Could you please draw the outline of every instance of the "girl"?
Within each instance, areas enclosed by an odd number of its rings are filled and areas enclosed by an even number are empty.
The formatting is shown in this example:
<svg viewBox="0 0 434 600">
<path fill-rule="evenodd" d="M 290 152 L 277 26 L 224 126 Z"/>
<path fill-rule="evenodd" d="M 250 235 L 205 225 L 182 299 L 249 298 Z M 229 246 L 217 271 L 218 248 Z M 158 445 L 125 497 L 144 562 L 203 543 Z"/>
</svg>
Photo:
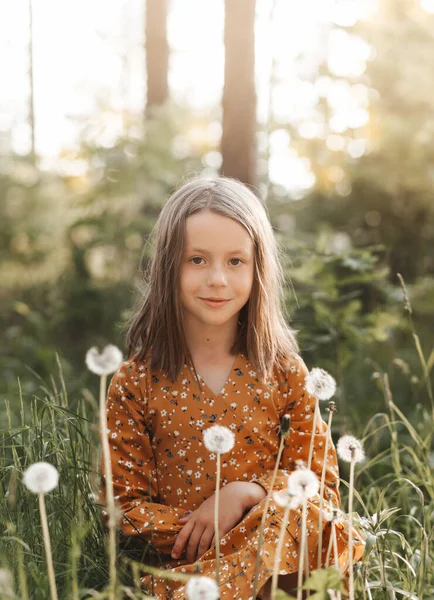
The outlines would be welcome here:
<svg viewBox="0 0 434 600">
<path fill-rule="evenodd" d="M 219 506 L 220 562 L 220 599 L 248 599 L 252 594 L 259 528 L 279 445 L 279 424 L 284 414 L 289 414 L 291 426 L 273 492 L 285 488 L 288 473 L 296 468 L 298 461 L 307 461 L 316 399 L 305 391 L 305 379 L 309 372 L 298 353 L 294 334 L 286 324 L 282 307 L 283 279 L 273 232 L 262 203 L 242 183 L 222 177 L 214 181 L 197 179 L 182 186 L 163 207 L 155 229 L 155 246 L 146 289 L 127 335 L 130 357 L 113 377 L 107 397 L 107 415 L 115 495 L 123 514 L 120 527 L 121 539 L 154 551 L 146 555 L 144 562 L 161 565 L 174 572 L 215 576 L 214 521 L 215 458 L 203 445 L 203 431 L 215 423 L 230 428 L 237 437 L 233 449 L 222 457 L 222 475 Z M 284 509 L 271 502 L 265 526 L 258 582 L 259 597 L 267 598 L 275 551 Z M 279 587 L 292 589 L 297 568 L 300 527 L 299 513 L 294 511 L 286 530 L 285 548 L 281 561 Z M 146 576 L 141 581 L 156 598 L 185 598 L 185 583 Z M 318 504 L 312 501 L 309 505 L 308 542 L 310 569 L 316 568 L 318 548 Z M 325 497 L 338 507 L 338 471 L 334 447 L 330 442 Z M 328 428 L 322 420 L 317 425 L 312 467 L 320 477 Z M 336 527 L 341 565 L 348 557 L 343 523 Z M 327 549 L 331 526 L 325 519 L 322 557 Z M 355 561 L 360 558 L 363 545 L 356 533 Z"/>
</svg>

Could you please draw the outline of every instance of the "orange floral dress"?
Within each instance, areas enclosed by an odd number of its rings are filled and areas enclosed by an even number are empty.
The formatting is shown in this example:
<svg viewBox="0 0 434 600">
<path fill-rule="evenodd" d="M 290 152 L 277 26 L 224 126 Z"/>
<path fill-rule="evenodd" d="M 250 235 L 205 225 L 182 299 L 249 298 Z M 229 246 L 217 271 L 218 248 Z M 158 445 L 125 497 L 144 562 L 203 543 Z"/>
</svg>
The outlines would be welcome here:
<svg viewBox="0 0 434 600">
<path fill-rule="evenodd" d="M 282 416 L 289 413 L 291 426 L 285 445 L 273 491 L 286 488 L 288 473 L 296 469 L 299 460 L 307 464 L 316 400 L 305 391 L 306 366 L 298 355 L 294 355 L 287 370 L 274 369 L 273 378 L 265 383 L 259 379 L 245 355 L 239 352 L 222 391 L 216 396 L 201 378 L 186 364 L 174 384 L 161 372 L 150 372 L 147 362 L 125 361 L 112 379 L 107 398 L 107 420 L 115 498 L 122 512 L 120 527 L 120 543 L 133 540 L 134 544 L 151 550 L 144 563 L 187 574 L 198 573 L 215 578 L 215 551 L 213 546 L 195 564 L 187 564 L 185 557 L 175 561 L 170 555 L 177 535 L 182 528 L 177 522 L 188 510 L 193 511 L 215 492 L 216 457 L 205 448 L 202 431 L 215 424 L 227 427 L 235 434 L 235 446 L 221 458 L 221 487 L 232 481 L 257 482 L 268 492 L 280 442 L 279 428 Z M 246 600 L 252 596 L 259 530 L 265 498 L 220 540 L 220 599 Z M 270 578 L 284 510 L 271 499 L 265 526 L 257 590 Z M 302 507 L 290 513 L 280 565 L 280 574 L 297 572 Z M 141 581 L 146 592 L 161 600 L 186 598 L 185 582 L 169 580 L 145 574 Z M 322 559 L 324 561 L 329 543 L 331 528 L 335 527 L 340 567 L 348 568 L 348 523 L 323 517 Z M 310 569 L 317 567 L 319 495 L 308 502 L 307 541 Z M 336 507 L 340 501 L 338 489 L 339 476 L 335 449 L 330 439 L 327 461 L 325 498 Z M 321 478 L 328 427 L 320 417 L 317 422 L 311 468 Z M 365 545 L 358 532 L 354 531 L 354 561 L 360 560 Z M 104 499 L 104 483 L 100 496 Z"/>
</svg>

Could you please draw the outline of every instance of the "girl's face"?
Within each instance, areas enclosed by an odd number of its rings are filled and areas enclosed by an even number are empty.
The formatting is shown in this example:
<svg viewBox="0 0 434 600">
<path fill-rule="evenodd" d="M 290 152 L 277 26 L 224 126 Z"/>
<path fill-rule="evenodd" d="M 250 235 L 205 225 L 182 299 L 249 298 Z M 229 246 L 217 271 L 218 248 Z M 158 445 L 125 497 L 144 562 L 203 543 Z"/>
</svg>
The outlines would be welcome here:
<svg viewBox="0 0 434 600">
<path fill-rule="evenodd" d="M 211 326 L 232 325 L 236 326 L 239 311 L 248 301 L 252 288 L 254 273 L 254 244 L 246 229 L 235 220 L 204 209 L 186 219 L 185 245 L 180 277 L 180 297 L 186 323 Z"/>
</svg>

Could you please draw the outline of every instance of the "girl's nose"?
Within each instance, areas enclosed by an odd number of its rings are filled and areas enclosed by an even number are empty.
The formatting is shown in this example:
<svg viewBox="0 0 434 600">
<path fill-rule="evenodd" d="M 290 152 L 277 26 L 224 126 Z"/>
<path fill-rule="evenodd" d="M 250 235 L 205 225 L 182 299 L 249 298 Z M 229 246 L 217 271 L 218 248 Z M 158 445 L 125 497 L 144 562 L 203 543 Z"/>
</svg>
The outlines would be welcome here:
<svg viewBox="0 0 434 600">
<path fill-rule="evenodd" d="M 219 268 L 214 268 L 210 271 L 209 278 L 209 285 L 212 286 L 223 286 L 227 284 L 226 276 L 223 269 Z"/>
</svg>

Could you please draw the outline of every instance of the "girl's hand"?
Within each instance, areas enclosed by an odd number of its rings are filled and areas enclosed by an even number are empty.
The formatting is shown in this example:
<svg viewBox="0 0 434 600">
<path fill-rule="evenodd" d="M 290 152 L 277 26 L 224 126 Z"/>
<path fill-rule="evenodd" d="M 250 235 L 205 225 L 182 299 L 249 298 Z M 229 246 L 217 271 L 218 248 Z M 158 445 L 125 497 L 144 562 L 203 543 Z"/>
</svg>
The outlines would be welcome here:
<svg viewBox="0 0 434 600">
<path fill-rule="evenodd" d="M 179 523 L 184 526 L 178 535 L 172 550 L 172 558 L 178 559 L 186 548 L 186 559 L 189 564 L 193 563 L 213 545 L 215 529 L 214 524 L 214 516 L 215 494 L 200 504 L 198 509 L 180 519 Z M 245 512 L 264 498 L 266 494 L 265 490 L 257 484 L 248 482 L 231 482 L 219 490 L 219 536 L 222 537 L 241 521 Z"/>
</svg>

